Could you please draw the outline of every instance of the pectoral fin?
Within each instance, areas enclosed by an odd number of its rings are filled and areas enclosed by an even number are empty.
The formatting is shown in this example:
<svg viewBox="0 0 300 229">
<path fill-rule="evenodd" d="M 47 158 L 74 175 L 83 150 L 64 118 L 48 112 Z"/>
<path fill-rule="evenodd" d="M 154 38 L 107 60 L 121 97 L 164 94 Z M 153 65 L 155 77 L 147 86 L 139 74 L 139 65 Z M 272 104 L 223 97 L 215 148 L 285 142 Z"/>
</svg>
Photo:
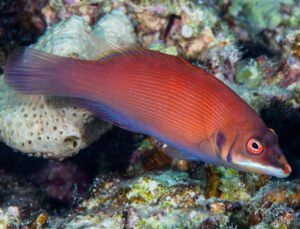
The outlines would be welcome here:
<svg viewBox="0 0 300 229">
<path fill-rule="evenodd" d="M 184 153 L 172 147 L 167 145 L 166 143 L 163 147 L 163 152 L 168 156 L 175 159 L 180 160 L 197 160 L 196 157 L 187 153 Z"/>
</svg>

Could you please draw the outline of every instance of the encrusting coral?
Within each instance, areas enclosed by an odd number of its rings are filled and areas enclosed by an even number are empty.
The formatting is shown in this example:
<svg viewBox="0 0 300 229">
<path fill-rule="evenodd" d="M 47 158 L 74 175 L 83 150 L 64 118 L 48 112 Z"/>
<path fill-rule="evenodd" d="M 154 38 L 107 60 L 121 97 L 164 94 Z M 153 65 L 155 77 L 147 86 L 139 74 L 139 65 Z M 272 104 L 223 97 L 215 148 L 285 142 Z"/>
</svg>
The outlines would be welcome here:
<svg viewBox="0 0 300 229">
<path fill-rule="evenodd" d="M 32 225 L 38 222 L 49 228 L 134 228 L 203 228 L 242 228 L 249 226 L 253 228 L 297 228 L 299 201 L 299 181 L 292 182 L 280 181 L 271 181 L 258 191 L 247 193 L 248 197 L 241 200 L 239 196 L 245 192 L 238 177 L 231 171 L 223 171 L 221 177 L 225 181 L 231 176 L 237 184 L 232 190 L 227 192 L 229 199 L 225 196 L 221 198 L 216 197 L 204 198 L 203 180 L 191 178 L 187 172 L 165 171 L 146 173 L 131 179 L 125 179 L 115 175 L 100 175 L 94 180 L 94 184 L 90 188 L 90 192 L 75 203 L 74 209 L 70 209 L 66 217 L 60 216 L 50 216 L 47 220 L 47 214 L 36 214 L 36 219 L 32 221 Z"/>
<path fill-rule="evenodd" d="M 18 208 L 13 206 L 11 206 L 6 209 L 0 209 L 0 228 L 18 228 L 20 224 L 20 213 Z"/>
<path fill-rule="evenodd" d="M 105 228 L 181 228 L 198 228 L 202 223 L 211 226 L 214 224 L 224 228 L 229 219 L 227 215 L 222 215 L 213 211 L 208 207 L 208 203 L 201 195 L 202 191 L 199 185 L 199 181 L 190 179 L 187 173 L 182 172 L 164 171 L 166 172 L 153 173 L 147 174 L 125 182 L 118 177 L 114 177 L 95 180 L 94 186 L 92 188 L 92 197 L 83 201 L 78 208 L 85 212 L 89 212 L 92 214 L 78 214 L 76 217 L 72 216 L 64 222 L 63 226 L 69 228 L 91 227 L 95 226 Z M 230 215 L 234 209 L 227 208 L 223 213 L 226 212 Z"/>
<path fill-rule="evenodd" d="M 123 10 L 119 9 L 116 9 L 109 13 L 104 16 L 98 21 L 97 21 L 93 27 L 93 31 L 97 37 L 105 38 L 114 43 L 120 43 L 125 42 L 129 44 L 135 44 L 136 42 L 136 35 L 134 31 L 134 28 L 131 22 Z"/>
</svg>

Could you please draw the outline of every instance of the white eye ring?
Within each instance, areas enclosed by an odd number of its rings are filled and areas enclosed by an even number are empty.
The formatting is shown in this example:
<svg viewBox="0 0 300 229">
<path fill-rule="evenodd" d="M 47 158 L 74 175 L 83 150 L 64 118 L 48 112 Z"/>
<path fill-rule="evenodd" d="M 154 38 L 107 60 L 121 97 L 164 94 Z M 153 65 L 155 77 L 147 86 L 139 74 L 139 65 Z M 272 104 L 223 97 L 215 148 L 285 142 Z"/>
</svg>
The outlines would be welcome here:
<svg viewBox="0 0 300 229">
<path fill-rule="evenodd" d="M 264 148 L 263 145 L 260 140 L 259 140 L 255 138 L 251 138 L 247 143 L 247 151 L 250 153 L 254 154 L 258 154 L 262 153 Z"/>
</svg>

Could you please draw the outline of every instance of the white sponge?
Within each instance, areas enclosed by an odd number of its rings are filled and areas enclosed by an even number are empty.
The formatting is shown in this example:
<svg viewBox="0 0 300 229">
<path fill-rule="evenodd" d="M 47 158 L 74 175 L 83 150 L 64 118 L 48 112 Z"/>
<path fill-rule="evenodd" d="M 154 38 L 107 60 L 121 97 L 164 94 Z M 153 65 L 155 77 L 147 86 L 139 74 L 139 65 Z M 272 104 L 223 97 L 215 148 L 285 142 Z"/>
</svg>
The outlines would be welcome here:
<svg viewBox="0 0 300 229">
<path fill-rule="evenodd" d="M 6 85 L 2 75 L 0 81 L 0 134 L 2 139 L 5 143 L 18 151 L 31 155 L 44 157 L 61 159 L 71 156 L 97 139 L 112 126 L 103 121 L 96 119 L 93 114 L 82 108 L 78 107 L 66 98 L 38 96 L 28 96 L 18 94 Z M 74 16 L 66 20 L 58 23 L 49 29 L 39 40 L 36 44 L 31 47 L 50 53 L 63 56 L 70 56 L 83 59 L 89 59 L 90 40 L 92 31 L 89 25 L 80 17 Z"/>
</svg>

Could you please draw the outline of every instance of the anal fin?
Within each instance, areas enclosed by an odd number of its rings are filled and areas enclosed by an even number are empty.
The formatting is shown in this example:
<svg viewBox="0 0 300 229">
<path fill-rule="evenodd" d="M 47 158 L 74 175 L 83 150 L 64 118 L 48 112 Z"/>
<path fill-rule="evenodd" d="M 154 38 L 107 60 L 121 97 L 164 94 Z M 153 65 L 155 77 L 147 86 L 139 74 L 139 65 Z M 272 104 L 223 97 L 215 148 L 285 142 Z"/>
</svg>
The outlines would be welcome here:
<svg viewBox="0 0 300 229">
<path fill-rule="evenodd" d="M 112 124 L 124 129 L 134 132 L 141 132 L 139 127 L 138 126 L 135 121 L 123 114 L 111 108 L 103 103 L 86 99 L 80 98 L 72 98 L 71 100 L 76 104 L 94 113 L 95 113 L 96 116 L 105 121 L 112 123 Z"/>
</svg>

